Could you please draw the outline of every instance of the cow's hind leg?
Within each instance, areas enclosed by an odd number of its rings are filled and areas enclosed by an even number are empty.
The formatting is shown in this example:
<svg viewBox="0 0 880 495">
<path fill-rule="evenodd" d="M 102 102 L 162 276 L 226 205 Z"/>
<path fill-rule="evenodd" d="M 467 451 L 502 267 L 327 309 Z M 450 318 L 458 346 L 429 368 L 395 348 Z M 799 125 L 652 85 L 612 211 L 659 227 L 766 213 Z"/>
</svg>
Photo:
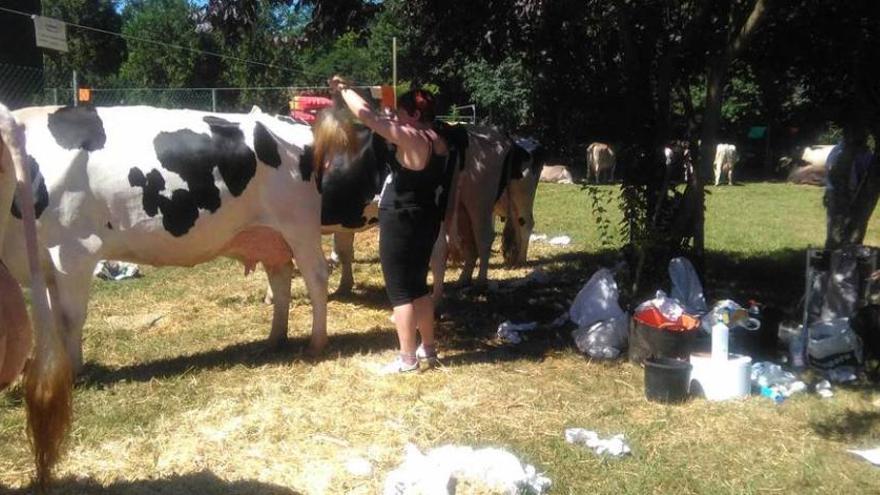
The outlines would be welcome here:
<svg viewBox="0 0 880 495">
<path fill-rule="evenodd" d="M 336 291 L 337 294 L 343 295 L 351 293 L 354 281 L 353 278 L 354 240 L 354 232 L 338 232 L 334 234 L 334 250 L 341 266 L 341 274 L 339 286 Z"/>
<path fill-rule="evenodd" d="M 328 341 L 326 328 L 328 269 L 320 243 L 320 236 L 311 240 L 309 235 L 285 235 L 285 239 L 292 248 L 297 266 L 302 274 L 312 305 L 312 329 L 308 353 L 314 356 L 320 354 Z"/>
<path fill-rule="evenodd" d="M 293 270 L 292 262 L 288 262 L 279 266 L 265 267 L 269 284 L 267 292 L 267 298 L 271 296 L 271 302 L 273 306 L 273 314 L 271 328 L 267 343 L 271 349 L 278 349 L 286 341 L 288 334 L 288 325 L 291 296 L 291 281 Z"/>
<path fill-rule="evenodd" d="M 74 268 L 64 271 L 50 267 L 46 270 L 47 286 L 51 303 L 56 320 L 57 327 L 60 331 L 65 348 L 70 358 L 74 374 L 79 374 L 83 367 L 83 352 L 82 345 L 84 324 L 86 320 L 89 291 L 93 269 L 98 260 L 84 259 L 70 264 L 65 259 L 65 265 L 70 265 Z"/>
<path fill-rule="evenodd" d="M 484 285 L 487 283 L 489 259 L 491 254 L 491 248 L 494 237 L 494 216 L 491 207 L 487 207 L 482 209 L 479 217 L 474 228 L 477 252 L 479 257 L 480 265 L 477 278 L 477 284 Z"/>
<path fill-rule="evenodd" d="M 462 270 L 460 274 L 458 282 L 460 287 L 470 285 L 472 281 L 473 271 L 476 265 L 477 254 L 475 245 L 476 241 L 476 231 L 470 213 L 466 207 L 462 207 L 459 212 L 458 216 L 459 226 L 459 244 L 458 251 L 463 263 Z"/>
</svg>

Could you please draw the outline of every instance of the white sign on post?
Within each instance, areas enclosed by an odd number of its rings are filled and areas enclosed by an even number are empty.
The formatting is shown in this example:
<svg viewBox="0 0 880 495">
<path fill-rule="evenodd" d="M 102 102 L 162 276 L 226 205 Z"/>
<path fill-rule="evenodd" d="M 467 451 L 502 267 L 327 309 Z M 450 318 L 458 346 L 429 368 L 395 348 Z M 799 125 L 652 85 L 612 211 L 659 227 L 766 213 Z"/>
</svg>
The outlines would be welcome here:
<svg viewBox="0 0 880 495">
<path fill-rule="evenodd" d="M 36 46 L 43 47 L 64 52 L 68 52 L 68 47 L 66 37 L 66 24 L 58 20 L 41 16 L 33 16 L 35 30 Z"/>
</svg>

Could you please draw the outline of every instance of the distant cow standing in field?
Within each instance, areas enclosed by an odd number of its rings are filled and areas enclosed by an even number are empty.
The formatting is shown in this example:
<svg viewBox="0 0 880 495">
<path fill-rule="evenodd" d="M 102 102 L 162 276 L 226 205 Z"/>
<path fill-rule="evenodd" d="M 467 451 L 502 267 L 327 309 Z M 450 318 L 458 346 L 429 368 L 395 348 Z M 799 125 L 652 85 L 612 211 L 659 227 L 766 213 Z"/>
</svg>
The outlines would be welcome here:
<svg viewBox="0 0 880 495">
<path fill-rule="evenodd" d="M 733 185 L 733 172 L 738 158 L 736 146 L 732 144 L 720 143 L 716 146 L 716 152 L 714 162 L 715 185 L 718 186 L 720 184 L 722 177 L 726 176 L 728 185 Z"/>
<path fill-rule="evenodd" d="M 569 184 L 573 183 L 573 178 L 567 167 L 563 165 L 552 165 L 546 166 L 546 165 L 542 168 L 539 181 L 543 182 L 565 184 Z"/>
<path fill-rule="evenodd" d="M 586 155 L 587 167 L 587 182 L 589 182 L 591 173 L 595 179 L 596 183 L 601 182 L 601 177 L 606 176 L 609 182 L 614 181 L 614 171 L 616 164 L 616 159 L 613 151 L 610 146 L 604 143 L 594 142 L 587 149 Z"/>
</svg>

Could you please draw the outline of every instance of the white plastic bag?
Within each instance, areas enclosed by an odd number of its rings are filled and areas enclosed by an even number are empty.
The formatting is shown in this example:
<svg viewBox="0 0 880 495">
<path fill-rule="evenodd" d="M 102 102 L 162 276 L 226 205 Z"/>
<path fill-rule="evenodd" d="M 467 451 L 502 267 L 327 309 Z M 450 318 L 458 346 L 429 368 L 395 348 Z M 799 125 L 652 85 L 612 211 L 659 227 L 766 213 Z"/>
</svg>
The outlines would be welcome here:
<svg viewBox="0 0 880 495">
<path fill-rule="evenodd" d="M 594 358 L 601 359 L 613 359 L 619 356 L 622 351 L 627 345 L 629 329 L 629 317 L 623 316 L 597 322 L 589 327 L 582 327 L 573 331 L 572 336 L 578 349 Z"/>
<path fill-rule="evenodd" d="M 839 366 L 860 364 L 862 360 L 862 346 L 859 338 L 850 327 L 848 318 L 837 318 L 832 320 L 822 321 L 811 325 L 809 329 L 809 339 L 807 343 L 807 352 L 810 364 L 819 368 L 828 369 L 835 368 Z"/>
<path fill-rule="evenodd" d="M 615 280 L 611 271 L 605 267 L 596 271 L 577 294 L 569 312 L 570 318 L 580 328 L 589 327 L 597 322 L 621 317 L 625 314 L 618 303 L 619 291 Z"/>
</svg>

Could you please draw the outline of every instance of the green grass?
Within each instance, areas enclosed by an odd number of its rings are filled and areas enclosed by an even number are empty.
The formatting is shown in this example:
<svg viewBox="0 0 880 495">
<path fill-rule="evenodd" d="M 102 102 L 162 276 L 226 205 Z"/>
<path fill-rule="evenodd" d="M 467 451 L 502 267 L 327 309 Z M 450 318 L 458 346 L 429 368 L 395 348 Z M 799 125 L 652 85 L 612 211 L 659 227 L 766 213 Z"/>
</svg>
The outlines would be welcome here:
<svg viewBox="0 0 880 495">
<path fill-rule="evenodd" d="M 880 392 L 869 386 L 837 390 L 830 401 L 803 394 L 777 406 L 760 397 L 720 404 L 696 400 L 680 406 L 657 405 L 644 399 L 642 370 L 624 361 L 602 362 L 587 360 L 573 349 L 568 332 L 541 328 L 522 346 L 502 346 L 492 338 L 497 325 L 507 319 L 549 322 L 565 309 L 591 272 L 617 255 L 598 236 L 587 196 L 578 186 L 540 185 L 536 208 L 536 232 L 573 237 L 569 248 L 536 243 L 531 248 L 528 268 L 501 269 L 497 240 L 489 276 L 503 287 L 539 267 L 551 277 L 551 283 L 500 292 L 448 289 L 446 310 L 438 326 L 444 370 L 382 379 L 370 371 L 393 357 L 396 342 L 376 260 L 376 238 L 369 234 L 358 237 L 355 296 L 331 300 L 328 318 L 331 340 L 325 358 L 311 362 L 303 354 L 311 314 L 302 280 L 294 279 L 291 342 L 280 352 L 264 352 L 263 345 L 272 311 L 261 302 L 266 278 L 260 273 L 244 278 L 241 266 L 223 259 L 192 269 L 142 267 L 144 278 L 114 283 L 95 281 L 85 336 L 86 371 L 76 390 L 74 429 L 57 473 L 56 493 L 142 494 L 146 493 L 253 494 L 380 493 L 384 476 L 401 462 L 405 443 L 412 442 L 424 450 L 449 443 L 506 448 L 553 479 L 552 493 L 723 493 L 878 493 L 880 486 L 877 469 L 845 452 L 847 448 L 880 444 Z M 710 298 L 758 299 L 790 311 L 803 291 L 803 249 L 824 242 L 824 218 L 819 189 L 781 184 L 751 184 L 709 189 L 707 220 L 708 259 L 706 292 Z M 21 391 L 17 387 L 0 395 L 0 493 L 25 491 L 33 472 L 25 437 Z M 564 442 L 563 430 L 582 426 L 605 434 L 624 433 L 634 452 L 627 459 L 603 459 Z M 374 470 L 368 477 L 353 476 L 343 466 L 355 456 L 369 460 Z M 868 233 L 868 244 L 880 244 L 876 221 Z M 446 280 L 455 280 L 458 270 L 451 269 Z M 335 272 L 329 286 L 339 283 Z"/>
</svg>

